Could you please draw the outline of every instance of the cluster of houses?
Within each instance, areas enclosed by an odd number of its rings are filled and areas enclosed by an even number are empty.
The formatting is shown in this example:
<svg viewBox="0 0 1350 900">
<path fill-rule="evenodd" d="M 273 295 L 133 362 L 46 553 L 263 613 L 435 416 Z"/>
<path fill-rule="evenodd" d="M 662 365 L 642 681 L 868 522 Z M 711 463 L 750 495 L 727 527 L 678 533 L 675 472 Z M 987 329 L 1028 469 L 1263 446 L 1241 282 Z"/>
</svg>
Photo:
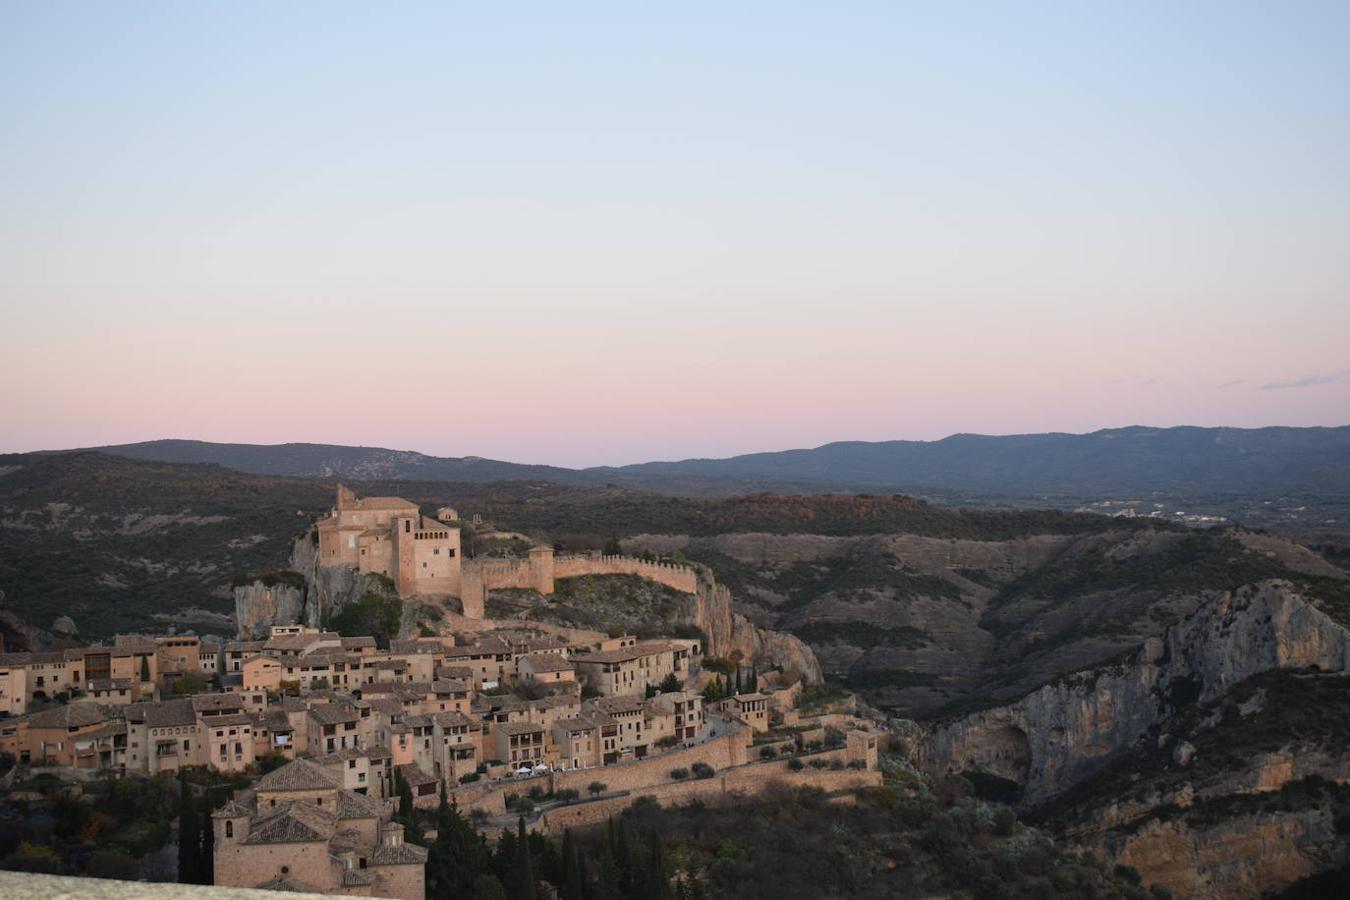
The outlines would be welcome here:
<svg viewBox="0 0 1350 900">
<path fill-rule="evenodd" d="M 227 773 L 248 771 L 262 760 L 288 760 L 214 815 L 217 885 L 421 898 L 424 851 L 402 841 L 401 827 L 390 821 L 399 776 L 424 806 L 433 802 L 441 787 L 555 770 L 601 767 L 697 743 L 708 735 L 710 722 L 698 685 L 701 647 L 693 640 L 640 640 L 627 635 L 580 646 L 539 631 L 511 630 L 401 640 L 381 650 L 370 637 L 353 638 L 302 626 L 277 626 L 265 640 L 212 643 L 193 636 L 118 636 L 112 644 L 52 652 L 0 654 L 0 749 L 21 764 L 151 775 L 199 766 Z M 751 692 L 719 701 L 716 710 L 762 731 L 768 727 L 768 696 Z M 193 693 L 209 679 L 219 689 Z"/>
</svg>

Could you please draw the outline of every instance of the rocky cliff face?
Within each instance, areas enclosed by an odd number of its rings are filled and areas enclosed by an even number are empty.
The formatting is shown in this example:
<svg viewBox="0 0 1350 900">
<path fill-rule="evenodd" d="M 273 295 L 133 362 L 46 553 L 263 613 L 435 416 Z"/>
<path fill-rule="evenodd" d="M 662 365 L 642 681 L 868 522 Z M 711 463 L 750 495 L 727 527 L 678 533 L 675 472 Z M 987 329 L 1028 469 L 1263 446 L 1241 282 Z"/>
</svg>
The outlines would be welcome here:
<svg viewBox="0 0 1350 900">
<path fill-rule="evenodd" d="M 1135 746 L 1181 705 L 1215 697 L 1246 677 L 1274 668 L 1301 669 L 1315 667 L 1325 673 L 1350 671 L 1350 632 L 1303 599 L 1288 582 L 1272 581 L 1226 593 L 1205 604 L 1184 621 L 1168 629 L 1162 639 L 1150 639 L 1126 662 L 1077 674 L 1040 688 L 1013 703 L 932 728 L 920 747 L 921 763 L 932 772 L 985 771 L 1023 784 L 1025 805 L 1035 806 L 1093 774 L 1114 757 Z"/>
<path fill-rule="evenodd" d="M 283 583 L 267 583 L 263 579 L 234 589 L 235 614 L 239 635 L 244 638 L 263 633 L 272 625 L 301 624 L 317 628 L 322 626 L 323 617 L 340 611 L 344 605 L 368 592 L 382 593 L 390 589 L 386 579 L 345 567 L 321 567 L 317 565 L 317 548 L 310 536 L 305 535 L 294 540 L 289 563 L 289 571 L 303 577 L 304 587 Z"/>
<path fill-rule="evenodd" d="M 233 591 L 238 637 L 245 640 L 264 637 L 272 625 L 295 624 L 304 621 L 305 603 L 305 589 L 283 583 L 266 584 L 261 580 L 256 580 L 249 584 L 234 587 Z"/>
<path fill-rule="evenodd" d="M 812 649 L 799 639 L 789 633 L 760 628 L 752 623 L 744 615 L 734 614 L 731 646 L 740 652 L 743 659 L 770 661 L 787 671 L 800 673 L 808 684 L 817 684 L 824 681 L 820 665 Z"/>
<path fill-rule="evenodd" d="M 1237 816 L 1209 827 L 1199 827 L 1183 821 L 1151 821 L 1138 830 L 1101 848 L 1115 864 L 1137 868 L 1146 884 L 1166 884 L 1175 897 L 1202 900 L 1257 900 L 1311 874 L 1344 864 L 1347 856 L 1345 842 L 1338 838 L 1330 810 L 1304 809 Z"/>
</svg>

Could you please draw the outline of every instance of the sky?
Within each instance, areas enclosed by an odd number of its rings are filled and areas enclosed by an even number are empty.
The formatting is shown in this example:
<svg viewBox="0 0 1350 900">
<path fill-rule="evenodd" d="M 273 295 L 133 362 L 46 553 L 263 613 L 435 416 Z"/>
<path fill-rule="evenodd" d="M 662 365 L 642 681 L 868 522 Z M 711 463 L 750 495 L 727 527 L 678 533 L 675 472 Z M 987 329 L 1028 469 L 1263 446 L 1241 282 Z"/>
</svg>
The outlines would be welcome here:
<svg viewBox="0 0 1350 900">
<path fill-rule="evenodd" d="M 953 433 L 1079 432 L 1124 425 L 1341 425 L 1350 423 L 1350 3 L 1032 3 L 108 3 L 10 2 L 0 4 L 0 452 L 87 446 L 169 437 L 260 443 L 315 441 L 579 466 L 813 446 L 835 440 L 934 439 Z"/>
</svg>

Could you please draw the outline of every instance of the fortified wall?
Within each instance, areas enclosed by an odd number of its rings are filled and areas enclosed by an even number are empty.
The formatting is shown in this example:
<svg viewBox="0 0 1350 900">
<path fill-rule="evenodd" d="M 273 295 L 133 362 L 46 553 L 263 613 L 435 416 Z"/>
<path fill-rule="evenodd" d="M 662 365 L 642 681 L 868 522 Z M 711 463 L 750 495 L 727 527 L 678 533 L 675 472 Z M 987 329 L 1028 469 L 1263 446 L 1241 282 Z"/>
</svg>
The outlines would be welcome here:
<svg viewBox="0 0 1350 900">
<path fill-rule="evenodd" d="M 496 589 L 529 589 L 546 596 L 554 594 L 556 579 L 595 575 L 632 575 L 656 582 L 695 596 L 693 623 L 707 634 L 708 644 L 704 651 L 713 656 L 727 655 L 733 648 L 734 627 L 730 592 L 706 568 L 646 560 L 622 555 L 576 554 L 555 557 L 551 547 L 535 547 L 529 553 L 529 558 L 522 560 L 466 560 L 462 568 L 461 595 L 463 614 L 468 619 L 482 619 L 488 591 Z"/>
</svg>

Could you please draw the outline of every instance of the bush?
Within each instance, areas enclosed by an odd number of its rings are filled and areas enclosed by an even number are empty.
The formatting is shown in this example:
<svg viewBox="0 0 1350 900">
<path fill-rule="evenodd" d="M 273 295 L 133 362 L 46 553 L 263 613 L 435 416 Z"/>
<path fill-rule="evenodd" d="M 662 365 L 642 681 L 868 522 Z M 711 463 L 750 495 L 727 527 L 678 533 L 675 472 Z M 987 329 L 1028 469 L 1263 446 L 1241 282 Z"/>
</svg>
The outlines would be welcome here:
<svg viewBox="0 0 1350 900">
<path fill-rule="evenodd" d="M 846 767 L 854 770 L 864 770 L 866 766 L 864 760 L 850 760 Z"/>
<path fill-rule="evenodd" d="M 460 784 L 468 784 L 480 780 L 481 776 L 479 772 L 472 772 L 462 776 L 458 779 Z"/>
<path fill-rule="evenodd" d="M 993 813 L 994 833 L 1001 837 L 1006 837 L 1012 835 L 1017 821 L 1016 816 L 1010 808 L 1006 807 L 1001 807 Z"/>
<path fill-rule="evenodd" d="M 701 779 L 711 778 L 715 775 L 715 771 L 712 766 L 704 762 L 697 762 L 692 765 L 691 769 L 694 776 Z"/>
<path fill-rule="evenodd" d="M 800 771 L 805 767 L 801 760 L 794 757 L 789 760 L 787 765 L 788 769 L 795 772 Z"/>
<path fill-rule="evenodd" d="M 569 802 L 577 800 L 580 795 L 578 789 L 566 788 L 554 792 L 554 799 L 560 802 Z"/>
<path fill-rule="evenodd" d="M 670 770 L 670 777 L 675 780 L 683 780 L 689 777 L 690 773 L 689 769 L 681 767 Z"/>
<path fill-rule="evenodd" d="M 603 793 L 607 790 L 607 786 L 605 783 L 598 781 L 593 781 L 588 786 L 588 790 L 593 796 L 597 796 Z"/>
<path fill-rule="evenodd" d="M 775 759 L 778 755 L 775 747 L 771 745 L 761 748 L 760 753 L 761 759 L 768 760 Z"/>
<path fill-rule="evenodd" d="M 812 759 L 809 763 L 810 766 L 815 769 L 824 769 L 828 764 L 827 760 L 819 759 Z"/>
</svg>

